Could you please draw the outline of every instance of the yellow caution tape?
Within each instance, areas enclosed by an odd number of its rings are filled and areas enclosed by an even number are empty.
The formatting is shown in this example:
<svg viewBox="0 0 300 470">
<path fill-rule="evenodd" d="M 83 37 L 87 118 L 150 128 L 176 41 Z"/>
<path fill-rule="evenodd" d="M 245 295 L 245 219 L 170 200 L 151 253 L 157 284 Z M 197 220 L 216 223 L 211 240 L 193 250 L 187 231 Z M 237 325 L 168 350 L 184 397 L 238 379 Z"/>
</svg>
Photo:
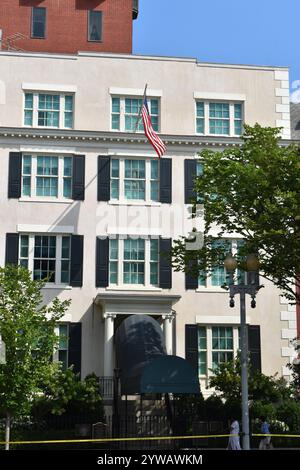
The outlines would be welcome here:
<svg viewBox="0 0 300 470">
<path fill-rule="evenodd" d="M 99 443 L 116 442 L 137 441 L 170 440 L 198 439 L 216 438 L 235 437 L 239 434 L 223 434 L 221 435 L 207 435 L 185 436 L 171 436 L 149 437 L 139 437 L 117 438 L 93 439 L 85 439 L 63 440 L 56 440 L 34 441 L 10 441 L 9 443 L 10 445 L 33 444 L 51 444 L 74 443 Z M 268 437 L 266 436 L 275 437 L 300 438 L 300 435 L 295 434 L 252 434 L 251 437 Z M 0 441 L 0 446 L 5 444 L 8 442 Z"/>
<path fill-rule="evenodd" d="M 58 443 L 56 444 L 65 443 L 98 443 L 128 441 L 162 440 L 189 439 L 215 438 L 224 437 L 235 436 L 239 435 L 227 434 L 222 435 L 210 435 L 188 436 L 172 436 L 150 437 L 141 437 L 119 438 L 93 439 L 85 439 L 63 440 L 59 440 L 37 441 L 12 441 L 8 443 L 12 445 L 29 444 L 53 444 Z M 0 441 L 1 446 L 7 443 L 4 441 Z"/>
</svg>

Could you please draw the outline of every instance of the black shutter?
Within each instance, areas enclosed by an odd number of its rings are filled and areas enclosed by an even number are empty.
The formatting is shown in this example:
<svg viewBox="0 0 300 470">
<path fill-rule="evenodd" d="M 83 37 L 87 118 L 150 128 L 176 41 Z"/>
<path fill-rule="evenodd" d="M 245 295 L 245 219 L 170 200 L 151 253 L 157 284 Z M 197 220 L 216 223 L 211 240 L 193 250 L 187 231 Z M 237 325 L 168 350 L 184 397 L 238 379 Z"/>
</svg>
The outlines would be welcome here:
<svg viewBox="0 0 300 470">
<path fill-rule="evenodd" d="M 85 198 L 85 155 L 73 155 L 73 167 L 72 190 L 72 199 L 75 200 L 84 200 Z"/>
<path fill-rule="evenodd" d="M 98 193 L 97 200 L 100 201 L 109 201 L 110 199 L 110 157 L 104 156 L 98 156 Z"/>
<path fill-rule="evenodd" d="M 9 152 L 9 165 L 8 188 L 8 198 L 17 198 L 21 197 L 21 183 L 22 161 L 22 154 L 19 152 Z"/>
<path fill-rule="evenodd" d="M 185 325 L 185 356 L 186 360 L 190 363 L 197 373 L 198 376 L 198 329 L 197 325 Z"/>
<path fill-rule="evenodd" d="M 194 188 L 194 182 L 196 175 L 196 167 L 197 163 L 196 160 L 186 159 L 184 162 L 184 170 L 185 192 L 185 204 L 190 204 L 192 199 L 196 196 Z"/>
<path fill-rule="evenodd" d="M 261 347 L 260 330 L 260 326 L 258 325 L 248 325 L 248 347 L 250 355 L 250 362 L 252 369 L 256 370 L 261 371 Z"/>
<path fill-rule="evenodd" d="M 77 374 L 81 375 L 81 355 L 82 333 L 82 323 L 69 323 L 69 331 L 68 354 L 68 366 L 73 366 L 73 371 Z"/>
<path fill-rule="evenodd" d="M 172 239 L 166 239 L 160 238 L 159 243 L 159 251 L 160 255 L 159 264 L 159 287 L 166 289 L 170 289 L 172 286 L 172 276 L 171 255 Z"/>
<path fill-rule="evenodd" d="M 80 235 L 72 235 L 71 240 L 71 266 L 70 285 L 74 287 L 82 287 L 83 281 L 83 251 L 84 237 Z"/>
<path fill-rule="evenodd" d="M 7 233 L 6 236 L 6 249 L 5 260 L 5 264 L 9 264 L 18 265 L 19 251 L 19 234 L 17 233 Z"/>
<path fill-rule="evenodd" d="M 96 287 L 107 287 L 109 284 L 109 238 L 102 239 L 97 237 L 96 242 Z"/>
<path fill-rule="evenodd" d="M 190 270 L 192 270 L 194 265 L 196 265 L 197 261 L 195 260 L 191 260 L 189 263 L 189 268 L 188 272 L 185 273 L 185 286 L 186 290 L 194 290 L 198 288 L 198 276 L 190 272 Z"/>
<path fill-rule="evenodd" d="M 171 203 L 172 201 L 172 159 L 168 158 L 161 158 L 160 161 L 160 202 L 165 203 Z"/>
</svg>

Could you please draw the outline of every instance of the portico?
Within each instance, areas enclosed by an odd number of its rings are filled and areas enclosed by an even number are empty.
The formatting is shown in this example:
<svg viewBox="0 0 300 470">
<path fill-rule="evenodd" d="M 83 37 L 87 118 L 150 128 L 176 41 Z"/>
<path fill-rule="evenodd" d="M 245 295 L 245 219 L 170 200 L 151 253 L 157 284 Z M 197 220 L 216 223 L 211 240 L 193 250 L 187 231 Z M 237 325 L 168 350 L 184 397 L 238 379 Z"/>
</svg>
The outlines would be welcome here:
<svg viewBox="0 0 300 470">
<path fill-rule="evenodd" d="M 181 295 L 144 294 L 123 292 L 105 292 L 98 294 L 95 300 L 95 304 L 101 308 L 104 322 L 104 344 L 103 348 L 104 360 L 104 376 L 108 377 L 113 376 L 114 362 L 114 344 L 113 340 L 115 329 L 115 321 L 117 318 L 121 321 L 130 315 L 148 315 L 162 321 L 160 322 L 164 333 L 165 343 L 167 354 L 175 354 L 173 338 L 174 334 L 174 321 L 176 313 L 173 307 L 179 300 Z"/>
</svg>

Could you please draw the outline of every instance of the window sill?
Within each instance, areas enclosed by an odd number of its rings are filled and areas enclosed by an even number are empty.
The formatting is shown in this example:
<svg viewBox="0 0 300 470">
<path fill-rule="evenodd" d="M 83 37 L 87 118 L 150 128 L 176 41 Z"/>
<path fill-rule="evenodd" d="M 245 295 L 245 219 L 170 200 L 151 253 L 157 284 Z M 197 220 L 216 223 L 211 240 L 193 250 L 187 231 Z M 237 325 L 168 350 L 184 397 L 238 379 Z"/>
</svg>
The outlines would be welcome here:
<svg viewBox="0 0 300 470">
<path fill-rule="evenodd" d="M 161 292 L 162 290 L 162 288 L 151 286 L 141 286 L 125 285 L 122 285 L 118 286 L 110 286 L 105 289 L 108 291 L 143 291 L 152 292 Z"/>
<path fill-rule="evenodd" d="M 111 205 L 124 206 L 145 206 L 156 207 L 160 207 L 162 203 L 161 202 L 141 201 L 134 201 L 116 200 L 111 200 L 107 203 Z"/>
<path fill-rule="evenodd" d="M 214 287 L 200 287 L 195 290 L 196 293 L 223 293 L 228 295 L 229 291 L 226 290 L 222 288 Z"/>
<path fill-rule="evenodd" d="M 49 289 L 66 290 L 72 290 L 72 286 L 64 284 L 48 284 L 50 283 L 44 285 L 43 289 Z"/>
<path fill-rule="evenodd" d="M 49 197 L 21 197 L 20 199 L 19 197 L 19 202 L 28 202 L 47 203 L 60 203 L 71 204 L 75 201 L 73 199 Z"/>
</svg>

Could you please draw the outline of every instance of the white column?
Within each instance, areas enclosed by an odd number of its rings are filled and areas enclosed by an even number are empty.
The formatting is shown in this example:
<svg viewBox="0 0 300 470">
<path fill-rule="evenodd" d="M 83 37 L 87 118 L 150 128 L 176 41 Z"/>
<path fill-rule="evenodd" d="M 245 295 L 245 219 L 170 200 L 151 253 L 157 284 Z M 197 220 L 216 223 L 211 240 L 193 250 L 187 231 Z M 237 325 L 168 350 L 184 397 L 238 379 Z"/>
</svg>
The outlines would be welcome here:
<svg viewBox="0 0 300 470">
<path fill-rule="evenodd" d="M 165 340 L 166 350 L 168 355 L 172 355 L 173 353 L 173 333 L 172 324 L 174 317 L 174 313 L 170 313 L 162 316 L 164 323 L 164 329 L 163 327 Z"/>
<path fill-rule="evenodd" d="M 104 376 L 109 377 L 113 376 L 113 347 L 114 325 L 114 320 L 117 316 L 114 314 L 104 314 L 105 327 L 104 336 Z"/>
</svg>

